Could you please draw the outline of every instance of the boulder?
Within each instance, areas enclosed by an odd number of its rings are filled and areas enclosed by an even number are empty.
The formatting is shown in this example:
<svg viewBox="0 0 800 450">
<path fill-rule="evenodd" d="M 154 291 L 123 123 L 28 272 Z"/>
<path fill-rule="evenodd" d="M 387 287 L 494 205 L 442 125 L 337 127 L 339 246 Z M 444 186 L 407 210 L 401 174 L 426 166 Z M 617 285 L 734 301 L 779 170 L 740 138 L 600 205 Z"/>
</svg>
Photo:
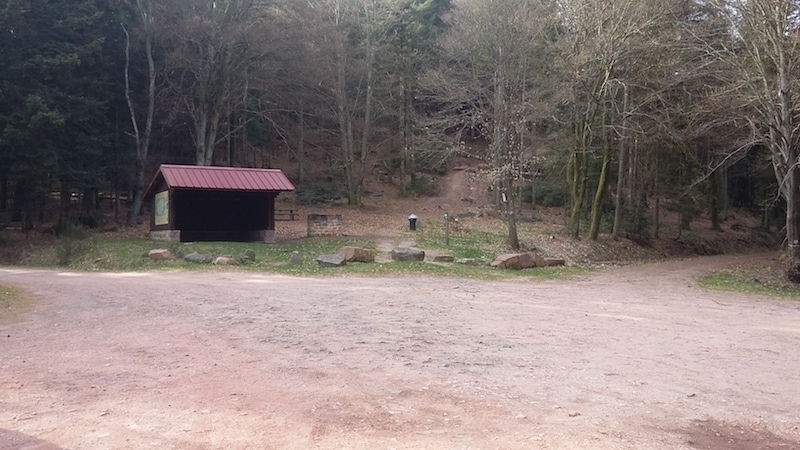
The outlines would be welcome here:
<svg viewBox="0 0 800 450">
<path fill-rule="evenodd" d="M 184 257 L 184 260 L 191 263 L 209 263 L 212 261 L 212 257 L 208 255 L 204 255 L 196 252 L 192 252 Z"/>
<path fill-rule="evenodd" d="M 148 256 L 151 260 L 156 261 L 160 261 L 170 259 L 172 256 L 171 252 L 167 249 L 153 249 L 148 252 Z"/>
<path fill-rule="evenodd" d="M 425 257 L 425 252 L 421 249 L 410 247 L 395 247 L 391 252 L 392 260 L 399 261 L 423 261 Z"/>
<path fill-rule="evenodd" d="M 565 266 L 567 262 L 563 259 L 547 258 L 545 258 L 546 265 L 549 267 L 561 266 Z"/>
<path fill-rule="evenodd" d="M 533 260 L 536 268 L 537 267 L 547 267 L 547 260 L 541 256 L 534 252 L 528 252 L 528 254 Z"/>
<path fill-rule="evenodd" d="M 456 260 L 455 259 L 452 255 L 437 255 L 433 257 L 433 262 L 446 263 L 452 263 Z"/>
<path fill-rule="evenodd" d="M 513 253 L 511 254 L 504 254 L 497 256 L 495 260 L 491 264 L 492 267 L 496 267 L 502 269 L 519 270 L 537 267 L 534 257 L 529 253 Z"/>
<path fill-rule="evenodd" d="M 375 261 L 375 253 L 371 250 L 363 248 L 353 247 L 344 247 L 338 252 L 342 254 L 347 262 L 351 262 L 372 263 Z"/>
<path fill-rule="evenodd" d="M 338 267 L 345 266 L 347 262 L 343 254 L 339 253 L 334 253 L 336 254 L 321 255 L 316 258 L 316 260 L 320 267 Z"/>
<path fill-rule="evenodd" d="M 299 252 L 297 251 L 293 251 L 289 259 L 289 263 L 290 265 L 295 266 L 302 265 L 303 261 L 301 256 Z"/>
<path fill-rule="evenodd" d="M 243 259 L 250 262 L 255 262 L 256 260 L 256 252 L 250 249 L 248 249 L 244 251 Z"/>
<path fill-rule="evenodd" d="M 239 261 L 235 258 L 231 256 L 221 256 L 214 259 L 213 264 L 218 265 L 239 265 Z"/>
<path fill-rule="evenodd" d="M 542 257 L 535 252 L 528 252 L 526 253 L 515 253 L 499 255 L 491 265 L 495 267 L 503 269 L 520 270 L 539 267 L 547 267 L 548 263 L 546 259 Z"/>
</svg>

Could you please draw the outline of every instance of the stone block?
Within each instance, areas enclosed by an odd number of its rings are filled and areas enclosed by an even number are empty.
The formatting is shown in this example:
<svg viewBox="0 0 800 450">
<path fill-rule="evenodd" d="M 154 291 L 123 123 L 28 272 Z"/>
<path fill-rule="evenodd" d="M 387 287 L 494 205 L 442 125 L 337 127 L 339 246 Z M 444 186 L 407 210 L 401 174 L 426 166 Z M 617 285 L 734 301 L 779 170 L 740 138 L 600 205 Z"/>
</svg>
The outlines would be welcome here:
<svg viewBox="0 0 800 450">
<path fill-rule="evenodd" d="M 346 261 L 349 262 L 374 263 L 375 259 L 375 253 L 371 250 L 362 248 L 354 247 L 344 247 L 338 252 L 343 254 Z"/>
<path fill-rule="evenodd" d="M 391 252 L 392 260 L 399 261 L 423 261 L 425 257 L 425 252 L 421 249 L 410 247 L 395 247 Z"/>
<path fill-rule="evenodd" d="M 321 255 L 316 258 L 317 263 L 322 267 L 340 267 L 346 265 L 346 261 L 344 255 L 340 253 L 334 253 L 336 254 Z"/>
</svg>

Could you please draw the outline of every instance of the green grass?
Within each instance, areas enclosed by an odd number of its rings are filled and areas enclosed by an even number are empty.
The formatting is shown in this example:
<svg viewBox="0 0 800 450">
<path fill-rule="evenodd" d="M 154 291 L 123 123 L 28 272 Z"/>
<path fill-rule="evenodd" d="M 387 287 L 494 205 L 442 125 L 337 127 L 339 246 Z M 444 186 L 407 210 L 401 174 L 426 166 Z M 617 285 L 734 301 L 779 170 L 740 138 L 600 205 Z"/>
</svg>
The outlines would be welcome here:
<svg viewBox="0 0 800 450">
<path fill-rule="evenodd" d="M 53 245 L 35 250 L 29 260 L 29 265 L 40 267 L 62 268 L 79 271 L 117 271 L 191 270 L 200 271 L 243 270 L 300 276 L 425 276 L 466 278 L 486 280 L 531 279 L 560 279 L 585 273 L 587 269 L 572 267 L 541 268 L 522 271 L 507 271 L 495 269 L 488 266 L 503 245 L 504 235 L 477 231 L 472 231 L 462 236 L 451 236 L 450 246 L 444 246 L 444 237 L 433 233 L 416 235 L 419 248 L 447 250 L 457 258 L 475 258 L 480 266 L 410 262 L 372 263 L 368 264 L 352 263 L 340 268 L 322 268 L 316 261 L 316 256 L 333 253 L 346 246 L 374 249 L 376 243 L 366 240 L 339 238 L 312 238 L 277 244 L 218 242 L 166 243 L 140 238 L 91 237 L 75 241 L 60 241 Z M 256 253 L 256 261 L 237 267 L 190 263 L 183 260 L 183 256 L 193 252 L 217 256 L 242 256 L 248 248 Z M 147 255 L 149 251 L 158 248 L 168 248 L 174 257 L 165 261 L 152 261 Z M 298 265 L 288 264 L 292 251 L 299 251 L 303 262 Z M 69 245 L 68 252 L 64 248 L 65 242 Z"/>
<path fill-rule="evenodd" d="M 794 285 L 787 281 L 775 276 L 776 271 L 766 268 L 743 269 L 716 271 L 710 275 L 702 277 L 698 280 L 699 284 L 704 287 L 717 290 L 789 298 L 800 298 L 800 287 Z"/>
<path fill-rule="evenodd" d="M 428 229 L 418 232 L 416 239 L 419 247 L 425 248 L 445 250 L 451 253 L 456 259 L 465 258 L 472 258 L 481 263 L 490 264 L 498 254 L 510 251 L 506 246 L 506 234 L 478 230 L 460 230 L 454 227 L 449 236 L 449 245 L 445 243 L 448 239 L 444 231 L 437 229 Z"/>
</svg>

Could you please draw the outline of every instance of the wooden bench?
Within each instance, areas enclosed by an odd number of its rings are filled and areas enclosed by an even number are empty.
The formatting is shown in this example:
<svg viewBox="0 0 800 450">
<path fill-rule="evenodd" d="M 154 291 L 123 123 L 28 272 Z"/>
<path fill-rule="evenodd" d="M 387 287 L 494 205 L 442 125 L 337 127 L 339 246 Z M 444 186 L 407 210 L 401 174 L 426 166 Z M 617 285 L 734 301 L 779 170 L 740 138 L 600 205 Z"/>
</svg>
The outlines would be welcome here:
<svg viewBox="0 0 800 450">
<path fill-rule="evenodd" d="M 290 221 L 288 220 L 294 221 L 299 214 L 296 209 L 275 209 L 275 220 L 284 221 Z"/>
</svg>

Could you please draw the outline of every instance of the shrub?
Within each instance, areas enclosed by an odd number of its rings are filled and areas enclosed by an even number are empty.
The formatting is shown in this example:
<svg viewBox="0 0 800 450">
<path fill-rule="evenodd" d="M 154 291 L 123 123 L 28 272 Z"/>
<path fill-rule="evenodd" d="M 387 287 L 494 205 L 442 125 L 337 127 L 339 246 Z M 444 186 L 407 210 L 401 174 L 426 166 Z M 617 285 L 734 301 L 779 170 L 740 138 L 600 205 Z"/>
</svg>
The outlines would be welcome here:
<svg viewBox="0 0 800 450">
<path fill-rule="evenodd" d="M 427 196 L 432 196 L 438 194 L 439 188 L 437 180 L 431 177 L 424 175 L 416 175 L 411 178 L 406 190 L 411 195 L 416 197 Z"/>
<path fill-rule="evenodd" d="M 103 225 L 105 221 L 104 216 L 98 212 L 90 213 L 85 212 L 81 212 L 78 217 L 77 220 L 80 224 L 88 228 L 92 229 L 97 228 Z"/>
<path fill-rule="evenodd" d="M 329 184 L 308 184 L 297 187 L 296 192 L 296 200 L 298 204 L 305 205 L 315 205 L 333 202 L 346 197 L 345 193 Z"/>
<path fill-rule="evenodd" d="M 645 202 L 640 202 L 632 207 L 628 206 L 624 207 L 623 211 L 621 228 L 626 234 L 628 238 L 641 244 L 649 243 L 650 239 L 650 222 L 647 211 L 647 206 Z"/>
<path fill-rule="evenodd" d="M 565 205 L 567 196 L 563 185 L 559 184 L 541 183 L 535 183 L 532 185 L 526 186 L 522 192 L 522 201 L 528 203 L 532 203 L 539 206 L 552 207 L 561 207 Z"/>
</svg>

